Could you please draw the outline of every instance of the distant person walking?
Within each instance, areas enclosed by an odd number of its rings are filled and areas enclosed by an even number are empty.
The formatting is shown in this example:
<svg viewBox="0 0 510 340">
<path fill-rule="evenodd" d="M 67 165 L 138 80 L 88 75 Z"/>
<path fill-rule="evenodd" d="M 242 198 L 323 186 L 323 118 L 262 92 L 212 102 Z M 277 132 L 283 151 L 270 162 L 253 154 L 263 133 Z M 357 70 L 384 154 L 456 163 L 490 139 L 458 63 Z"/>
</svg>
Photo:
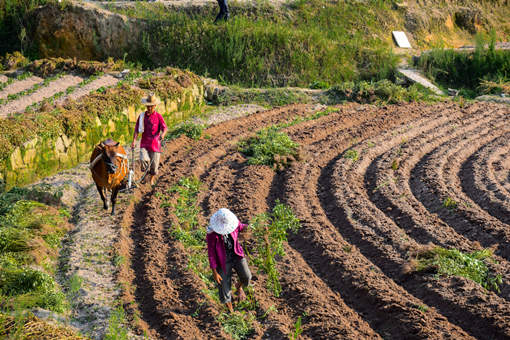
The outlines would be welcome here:
<svg viewBox="0 0 510 340">
<path fill-rule="evenodd" d="M 227 0 L 217 0 L 220 10 L 214 22 L 216 23 L 220 21 L 221 20 L 225 20 L 225 21 L 229 19 L 230 15 L 228 7 Z"/>
<path fill-rule="evenodd" d="M 131 148 L 134 149 L 138 134 L 142 134 L 140 145 L 140 160 L 142 164 L 142 171 L 149 171 L 150 184 L 154 186 L 154 178 L 158 173 L 161 149 L 161 140 L 163 140 L 168 130 L 167 126 L 161 114 L 155 111 L 156 106 L 159 102 L 154 94 L 149 94 L 147 97 L 142 99 L 142 104 L 146 105 L 147 110 L 141 114 L 137 119 Z"/>
<path fill-rule="evenodd" d="M 218 283 L 219 297 L 221 302 L 226 304 L 230 312 L 233 312 L 231 287 L 232 281 L 232 270 L 234 269 L 239 277 L 239 281 L 236 285 L 239 302 L 246 297 L 242 286 L 247 287 L 251 279 L 251 273 L 244 254 L 243 249 L 238 240 L 239 233 L 247 226 L 239 222 L 238 218 L 229 209 L 223 208 L 217 211 L 211 216 L 209 225 L 207 228 L 207 238 L 208 256 L 214 279 Z"/>
</svg>

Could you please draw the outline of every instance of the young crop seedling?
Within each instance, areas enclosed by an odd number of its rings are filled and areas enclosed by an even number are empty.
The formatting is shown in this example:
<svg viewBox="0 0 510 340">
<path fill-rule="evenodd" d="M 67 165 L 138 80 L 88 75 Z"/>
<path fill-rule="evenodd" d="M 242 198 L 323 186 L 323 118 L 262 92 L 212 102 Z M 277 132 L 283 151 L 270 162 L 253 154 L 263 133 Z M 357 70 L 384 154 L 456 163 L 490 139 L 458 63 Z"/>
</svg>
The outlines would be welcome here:
<svg viewBox="0 0 510 340">
<path fill-rule="evenodd" d="M 252 220 L 251 225 L 253 229 L 257 244 L 257 256 L 253 259 L 255 264 L 268 275 L 267 288 L 271 290 L 277 298 L 280 294 L 282 289 L 279 280 L 279 275 L 276 266 L 277 258 L 285 256 L 284 248 L 284 244 L 287 240 L 287 234 L 289 231 L 296 232 L 300 227 L 300 222 L 289 207 L 276 200 L 276 204 L 271 213 L 265 213 L 258 215 Z"/>
<path fill-rule="evenodd" d="M 452 211 L 456 209 L 458 204 L 457 203 L 456 201 L 449 197 L 447 197 L 443 202 L 443 207 L 449 210 L 450 211 Z"/>
<path fill-rule="evenodd" d="M 203 131 L 206 127 L 205 125 L 197 124 L 190 122 L 186 122 L 181 124 L 174 128 L 169 131 L 165 139 L 168 140 L 176 139 L 177 138 L 184 134 L 191 139 L 198 140 L 202 137 Z"/>
<path fill-rule="evenodd" d="M 346 151 L 343 158 L 350 159 L 354 162 L 355 162 L 359 159 L 359 155 L 357 150 L 351 149 L 350 149 Z"/>
</svg>

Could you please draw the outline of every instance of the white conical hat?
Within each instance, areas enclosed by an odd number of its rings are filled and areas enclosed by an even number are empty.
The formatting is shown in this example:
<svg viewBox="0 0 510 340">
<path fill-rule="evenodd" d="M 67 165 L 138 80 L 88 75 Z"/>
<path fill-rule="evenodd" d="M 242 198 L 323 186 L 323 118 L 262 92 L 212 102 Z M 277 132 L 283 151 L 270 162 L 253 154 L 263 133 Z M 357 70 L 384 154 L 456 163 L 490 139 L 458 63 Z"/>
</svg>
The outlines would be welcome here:
<svg viewBox="0 0 510 340">
<path fill-rule="evenodd" d="M 226 208 L 221 208 L 212 215 L 210 219 L 210 223 L 208 227 L 208 232 L 213 231 L 221 235 L 226 235 L 232 232 L 238 227 L 239 221 L 237 217 L 230 210 Z"/>
</svg>

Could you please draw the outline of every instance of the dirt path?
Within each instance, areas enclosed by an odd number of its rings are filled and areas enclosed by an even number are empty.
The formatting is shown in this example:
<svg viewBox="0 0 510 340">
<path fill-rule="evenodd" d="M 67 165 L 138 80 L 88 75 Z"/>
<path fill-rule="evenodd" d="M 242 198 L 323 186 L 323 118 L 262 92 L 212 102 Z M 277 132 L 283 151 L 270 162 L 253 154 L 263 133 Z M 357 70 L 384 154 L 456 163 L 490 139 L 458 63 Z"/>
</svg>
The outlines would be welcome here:
<svg viewBox="0 0 510 340">
<path fill-rule="evenodd" d="M 51 82 L 46 86 L 42 87 L 29 95 L 20 97 L 5 104 L 0 106 L 0 118 L 6 117 L 7 115 L 24 111 L 26 107 L 32 104 L 43 100 L 43 99 L 51 97 L 55 94 L 59 92 L 64 91 L 69 87 L 74 86 L 80 83 L 83 79 L 82 77 L 71 75 L 66 75 L 56 80 Z"/>
<path fill-rule="evenodd" d="M 9 78 L 6 76 L 2 74 L 0 74 L 0 83 L 4 83 L 7 82 Z"/>
<path fill-rule="evenodd" d="M 255 295 L 262 309 L 274 305 L 280 313 L 273 314 L 265 320 L 257 319 L 253 338 L 282 338 L 289 334 L 297 317 L 303 314 L 303 338 L 339 337 L 353 339 L 387 337 L 398 339 L 510 337 L 509 263 L 506 257 L 506 222 L 496 215 L 497 210 L 472 202 L 470 213 L 447 215 L 438 208 L 446 194 L 462 202 L 471 194 L 463 186 L 475 182 L 477 190 L 492 194 L 473 194 L 491 204 L 498 204 L 508 209 L 508 165 L 505 158 L 510 152 L 505 145 L 508 109 L 504 106 L 476 104 L 463 109 L 451 104 L 426 105 L 412 104 L 379 108 L 350 104 L 339 108 L 339 112 L 287 128 L 287 133 L 304 147 L 307 160 L 277 175 L 266 166 L 247 166 L 244 157 L 237 152 L 236 141 L 264 126 L 293 119 L 317 111 L 318 107 L 297 105 L 260 112 L 211 127 L 206 132 L 211 139 L 197 141 L 181 138 L 168 145 L 162 167 L 162 175 L 155 190 L 145 190 L 133 214 L 132 236 L 135 243 L 134 269 L 143 319 L 149 324 L 153 336 L 158 338 L 199 337 L 206 333 L 215 338 L 227 337 L 214 319 L 219 312 L 207 304 L 208 296 L 203 293 L 204 286 L 186 267 L 186 250 L 168 234 L 172 224 L 158 197 L 183 176 L 197 175 L 207 188 L 199 197 L 202 225 L 213 211 L 227 205 L 244 221 L 271 208 L 276 199 L 285 200 L 299 216 L 303 226 L 299 234 L 291 236 L 286 247 L 287 256 L 278 264 L 283 291 L 280 299 L 268 295 L 263 287 L 265 276 L 259 273 L 254 281 Z M 467 251 L 501 242 L 493 268 L 504 276 L 501 293 L 488 292 L 473 282 L 459 278 L 435 280 L 431 275 L 406 274 L 403 270 L 407 263 L 409 250 L 430 242 Z M 360 158 L 355 161 L 344 156 L 352 147 Z M 249 251 L 253 243 L 248 234 L 244 244 Z M 491 175 L 485 180 L 481 173 L 491 168 Z M 424 197 L 433 189 L 434 200 Z M 195 314 L 203 303 L 208 307 Z"/>
</svg>

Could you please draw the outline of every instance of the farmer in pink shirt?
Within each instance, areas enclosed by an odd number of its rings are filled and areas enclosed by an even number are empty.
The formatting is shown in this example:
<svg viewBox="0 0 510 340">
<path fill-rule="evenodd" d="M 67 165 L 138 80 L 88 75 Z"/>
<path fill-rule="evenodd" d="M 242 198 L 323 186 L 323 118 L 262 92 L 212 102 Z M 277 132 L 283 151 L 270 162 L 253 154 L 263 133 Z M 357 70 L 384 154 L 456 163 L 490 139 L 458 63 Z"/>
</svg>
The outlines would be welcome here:
<svg viewBox="0 0 510 340">
<path fill-rule="evenodd" d="M 155 108 L 159 101 L 154 94 L 149 94 L 147 97 L 142 99 L 142 104 L 146 104 L 147 110 L 141 114 L 137 119 L 131 148 L 135 148 L 135 143 L 139 133 L 142 134 L 140 145 L 140 159 L 142 163 L 142 171 L 147 171 L 150 165 L 150 171 L 149 176 L 151 185 L 154 185 L 154 176 L 157 175 L 159 166 L 161 149 L 161 140 L 163 140 L 168 130 L 162 115 L 155 111 Z"/>
<path fill-rule="evenodd" d="M 210 219 L 210 223 L 207 229 L 207 237 L 208 255 L 211 268 L 213 272 L 213 276 L 218 285 L 220 301 L 226 304 L 230 312 L 233 312 L 231 288 L 232 278 L 232 269 L 235 269 L 240 279 L 236 286 L 239 301 L 245 298 L 243 287 L 247 286 L 251 279 L 251 274 L 242 248 L 238 241 L 239 232 L 247 226 L 239 222 L 238 218 L 229 209 L 223 208 L 215 212 Z"/>
</svg>

